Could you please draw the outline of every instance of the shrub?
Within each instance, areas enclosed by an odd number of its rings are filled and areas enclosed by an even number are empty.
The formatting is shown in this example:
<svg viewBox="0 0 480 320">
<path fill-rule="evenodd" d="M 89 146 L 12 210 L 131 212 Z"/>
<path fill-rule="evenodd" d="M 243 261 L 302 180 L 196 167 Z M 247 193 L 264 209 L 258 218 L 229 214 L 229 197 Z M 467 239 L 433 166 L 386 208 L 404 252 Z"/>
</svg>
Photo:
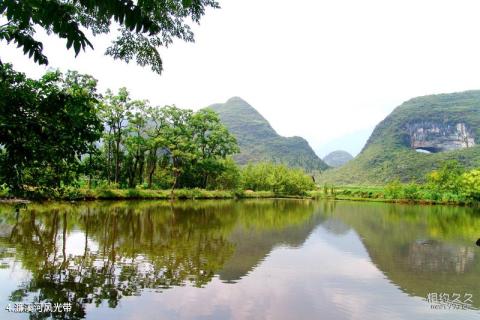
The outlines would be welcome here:
<svg viewBox="0 0 480 320">
<path fill-rule="evenodd" d="M 271 191 L 279 195 L 305 195 L 309 191 L 315 189 L 315 185 L 311 177 L 302 170 L 298 169 L 289 168 L 281 164 L 261 163 L 256 165 L 249 164 L 241 171 L 241 184 L 244 190 L 245 189 L 256 191 Z"/>
<path fill-rule="evenodd" d="M 0 197 L 5 197 L 9 195 L 9 191 L 10 191 L 6 183 L 0 185 Z"/>
<path fill-rule="evenodd" d="M 474 200 L 480 200 L 480 169 L 476 169 L 463 174 L 461 178 L 461 189 L 462 193 L 466 198 Z"/>
<path fill-rule="evenodd" d="M 394 181 L 389 183 L 385 188 L 385 197 L 389 199 L 399 199 L 402 195 L 402 184 L 397 180 Z"/>
<path fill-rule="evenodd" d="M 407 199 L 412 200 L 418 199 L 419 193 L 419 188 L 417 184 L 413 183 L 408 183 L 410 184 L 406 184 L 403 188 L 403 198 Z"/>
</svg>

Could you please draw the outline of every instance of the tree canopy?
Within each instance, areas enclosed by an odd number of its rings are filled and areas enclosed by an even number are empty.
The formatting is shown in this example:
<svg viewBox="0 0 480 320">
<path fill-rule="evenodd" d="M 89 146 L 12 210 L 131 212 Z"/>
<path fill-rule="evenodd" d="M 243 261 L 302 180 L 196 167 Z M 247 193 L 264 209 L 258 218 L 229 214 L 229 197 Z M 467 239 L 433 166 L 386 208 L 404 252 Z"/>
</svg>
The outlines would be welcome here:
<svg viewBox="0 0 480 320">
<path fill-rule="evenodd" d="M 134 60 L 141 66 L 149 65 L 153 71 L 160 74 L 163 69 L 162 60 L 157 50 L 158 46 L 168 46 L 176 38 L 189 42 L 194 41 L 194 35 L 187 21 L 198 23 L 208 7 L 219 8 L 219 4 L 213 0 L 107 0 L 5 0 L 0 2 L 0 16 L 6 17 L 7 22 L 0 26 L 0 40 L 4 40 L 8 43 L 15 43 L 38 64 L 48 65 L 48 59 L 43 50 L 43 43 L 37 39 L 36 32 L 39 28 L 66 40 L 66 48 L 75 50 L 75 55 L 89 47 L 93 49 L 92 43 L 87 35 L 87 30 L 94 36 L 111 32 L 113 28 L 118 27 L 119 34 L 105 53 L 127 62 Z"/>
<path fill-rule="evenodd" d="M 96 80 L 89 76 L 71 72 L 64 74 L 57 72 L 48 72 L 39 80 L 27 79 L 24 74 L 16 72 L 7 64 L 2 67 L 2 74 L 5 80 L 0 83 L 0 176 L 13 190 L 22 189 L 24 185 L 36 186 L 40 185 L 54 187 L 58 186 L 62 183 L 71 183 L 74 179 L 74 167 L 79 164 L 80 157 L 92 148 L 92 143 L 99 139 L 102 131 L 102 124 L 97 116 L 97 105 Z"/>
</svg>

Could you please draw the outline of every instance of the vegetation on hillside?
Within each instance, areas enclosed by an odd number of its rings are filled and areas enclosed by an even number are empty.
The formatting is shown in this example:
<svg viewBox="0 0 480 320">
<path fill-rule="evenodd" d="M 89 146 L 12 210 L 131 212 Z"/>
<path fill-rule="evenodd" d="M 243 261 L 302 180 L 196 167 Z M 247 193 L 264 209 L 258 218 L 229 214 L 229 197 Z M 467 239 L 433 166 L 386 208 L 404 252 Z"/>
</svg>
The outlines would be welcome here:
<svg viewBox="0 0 480 320">
<path fill-rule="evenodd" d="M 407 123 L 421 122 L 426 120 L 447 125 L 455 125 L 459 123 L 464 123 L 472 129 L 476 141 L 480 140 L 480 114 L 478 110 L 480 106 L 480 91 L 468 91 L 459 93 L 434 95 L 415 98 L 408 101 L 399 106 L 384 120 L 377 126 L 360 154 L 354 159 L 341 168 L 329 170 L 320 176 L 320 183 L 328 183 L 338 185 L 383 185 L 396 180 L 403 182 L 415 181 L 420 182 L 425 182 L 427 173 L 437 169 L 446 161 L 455 160 L 469 170 L 480 166 L 480 145 L 469 148 L 427 154 L 418 152 L 412 149 L 410 145 L 410 137 L 406 127 Z"/>
<path fill-rule="evenodd" d="M 241 98 L 235 97 L 222 104 L 216 104 L 208 107 L 218 113 L 222 122 L 237 139 L 241 152 L 233 157 L 240 164 L 246 164 L 250 162 L 268 162 L 281 163 L 291 167 L 300 167 L 309 172 L 319 172 L 329 168 L 314 152 L 306 140 L 300 137 L 283 137 L 277 134 L 265 118 L 256 110 Z"/>
</svg>

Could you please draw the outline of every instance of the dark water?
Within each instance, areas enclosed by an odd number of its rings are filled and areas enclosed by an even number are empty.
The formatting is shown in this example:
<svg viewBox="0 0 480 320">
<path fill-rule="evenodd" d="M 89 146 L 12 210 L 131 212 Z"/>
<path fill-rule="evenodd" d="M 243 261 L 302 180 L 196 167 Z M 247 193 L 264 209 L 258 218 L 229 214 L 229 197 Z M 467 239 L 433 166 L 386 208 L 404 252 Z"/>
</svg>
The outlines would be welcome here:
<svg viewBox="0 0 480 320">
<path fill-rule="evenodd" d="M 175 203 L 161 202 L 98 203 L 33 205 L 17 211 L 11 206 L 0 206 L 0 319 L 84 318 L 91 319 L 441 319 L 480 319 L 480 248 L 474 244 L 480 236 L 480 212 L 471 208 L 432 207 L 350 202 L 321 202 L 297 200 L 253 200 L 249 201 L 204 201 Z M 6 306 L 45 307 L 48 303 L 72 306 L 55 313 L 35 311 L 21 313 L 5 310 Z"/>
</svg>

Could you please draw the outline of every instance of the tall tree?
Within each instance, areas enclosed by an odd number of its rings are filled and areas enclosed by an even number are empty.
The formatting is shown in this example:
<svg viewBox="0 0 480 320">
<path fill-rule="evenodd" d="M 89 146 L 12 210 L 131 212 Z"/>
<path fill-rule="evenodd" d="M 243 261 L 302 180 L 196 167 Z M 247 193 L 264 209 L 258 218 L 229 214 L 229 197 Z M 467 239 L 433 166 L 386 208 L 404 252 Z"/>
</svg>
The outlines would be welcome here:
<svg viewBox="0 0 480 320">
<path fill-rule="evenodd" d="M 239 152 L 239 150 L 236 139 L 221 122 L 217 113 L 210 109 L 203 109 L 193 114 L 190 120 L 190 124 L 192 128 L 192 134 L 193 143 L 196 147 L 196 166 L 200 176 L 196 178 L 202 188 L 206 188 L 208 183 L 208 178 L 212 175 L 223 171 L 223 163 L 218 159 L 224 159 L 229 155 Z"/>
<path fill-rule="evenodd" d="M 192 136 L 193 132 L 189 122 L 194 111 L 190 110 L 180 109 L 174 106 L 167 106 L 161 109 L 163 121 L 163 124 L 158 136 L 156 138 L 159 144 L 168 155 L 170 161 L 173 178 L 172 186 L 171 189 L 172 195 L 177 185 L 179 176 L 183 173 L 186 167 L 195 157 L 195 147 L 193 143 Z"/>
<path fill-rule="evenodd" d="M 14 192 L 21 191 L 25 185 L 57 187 L 62 183 L 71 183 L 79 173 L 78 169 L 80 158 L 92 148 L 92 143 L 98 140 L 101 134 L 102 126 L 97 114 L 97 106 L 96 81 L 92 77 L 70 72 L 64 75 L 59 72 L 48 72 L 39 80 L 28 79 L 25 75 L 14 71 L 9 64 L 0 66 L 3 79 L 0 83 L 0 156 L 0 174 Z"/>
<path fill-rule="evenodd" d="M 145 154 L 149 147 L 147 140 L 146 126 L 148 120 L 144 111 L 147 105 L 147 101 L 135 101 L 134 106 L 135 110 L 130 113 L 128 117 L 127 136 L 125 140 L 125 144 L 127 153 L 127 160 L 129 163 L 126 167 L 128 181 L 128 185 L 130 188 L 134 188 L 138 182 L 143 184 L 143 176 L 145 165 Z"/>
<path fill-rule="evenodd" d="M 114 182 L 119 184 L 120 178 L 120 165 L 122 153 L 121 149 L 125 134 L 128 122 L 127 119 L 134 104 L 130 97 L 126 88 L 120 88 L 116 95 L 110 90 L 107 91 L 103 101 L 101 116 L 108 130 L 112 134 L 106 137 L 107 143 L 113 143 L 113 147 L 111 151 L 113 155 L 114 163 Z M 112 158 L 109 153 L 108 159 Z"/>
<path fill-rule="evenodd" d="M 168 46 L 176 38 L 189 42 L 194 41 L 194 36 L 187 21 L 198 23 L 208 7 L 219 8 L 218 2 L 211 0 L 135 0 L 3 0 L 0 4 L 0 16 L 7 17 L 7 22 L 0 26 L 0 40 L 5 40 L 9 43 L 13 42 L 38 63 L 48 65 L 48 60 L 43 51 L 43 44 L 34 36 L 39 28 L 66 40 L 66 47 L 74 49 L 76 55 L 88 47 L 93 48 L 92 43 L 83 30 L 89 30 L 93 36 L 110 33 L 113 27 L 119 26 L 119 35 L 107 50 L 106 54 L 128 62 L 133 59 L 141 66 L 149 65 L 152 70 L 160 74 L 163 68 L 161 58 L 157 50 L 157 46 Z"/>
</svg>

